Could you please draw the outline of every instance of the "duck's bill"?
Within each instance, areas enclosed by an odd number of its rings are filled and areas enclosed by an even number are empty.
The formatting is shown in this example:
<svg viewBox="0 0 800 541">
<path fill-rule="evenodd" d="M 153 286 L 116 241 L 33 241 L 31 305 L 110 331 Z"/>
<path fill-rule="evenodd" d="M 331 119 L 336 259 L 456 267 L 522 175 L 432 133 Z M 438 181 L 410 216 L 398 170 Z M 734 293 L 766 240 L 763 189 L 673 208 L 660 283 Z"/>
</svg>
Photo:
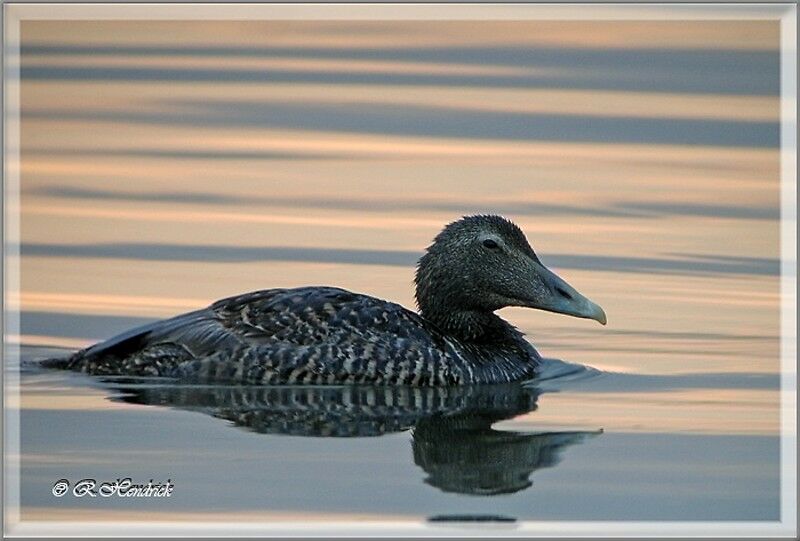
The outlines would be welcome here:
<svg viewBox="0 0 800 541">
<path fill-rule="evenodd" d="M 606 326 L 607 320 L 605 312 L 601 307 L 579 293 L 564 280 L 542 265 L 535 264 L 537 274 L 548 290 L 547 294 L 538 296 L 537 302 L 528 303 L 530 307 L 581 318 L 592 319 Z"/>
</svg>

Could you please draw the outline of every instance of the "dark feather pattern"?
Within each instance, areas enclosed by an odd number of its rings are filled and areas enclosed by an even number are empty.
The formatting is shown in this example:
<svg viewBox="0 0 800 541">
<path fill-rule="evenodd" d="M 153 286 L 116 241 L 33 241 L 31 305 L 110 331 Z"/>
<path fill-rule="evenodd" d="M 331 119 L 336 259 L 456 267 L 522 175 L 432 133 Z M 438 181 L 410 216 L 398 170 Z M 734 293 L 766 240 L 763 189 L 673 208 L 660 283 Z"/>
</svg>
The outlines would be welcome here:
<svg viewBox="0 0 800 541">
<path fill-rule="evenodd" d="M 294 289 L 273 289 L 254 292 L 218 301 L 206 309 L 185 314 L 140 328 L 77 353 L 69 361 L 69 368 L 93 374 L 116 375 L 161 376 L 201 382 L 217 382 L 249 384 L 326 384 L 359 383 L 429 386 L 508 382 L 533 377 L 536 364 L 533 349 L 510 324 L 504 337 L 478 344 L 464 344 L 447 336 L 419 315 L 393 303 L 331 287 L 306 287 Z"/>
</svg>

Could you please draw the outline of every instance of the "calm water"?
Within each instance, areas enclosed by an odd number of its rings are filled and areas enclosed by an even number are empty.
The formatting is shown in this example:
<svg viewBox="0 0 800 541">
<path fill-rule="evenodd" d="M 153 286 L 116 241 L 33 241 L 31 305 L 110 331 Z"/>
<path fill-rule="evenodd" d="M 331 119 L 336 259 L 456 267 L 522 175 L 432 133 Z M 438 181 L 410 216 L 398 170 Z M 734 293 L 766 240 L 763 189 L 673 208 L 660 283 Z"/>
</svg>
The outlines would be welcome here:
<svg viewBox="0 0 800 541">
<path fill-rule="evenodd" d="M 61 354 L 145 322 L 203 306 L 218 298 L 255 289 L 320 284 L 339 286 L 413 306 L 413 264 L 442 225 L 468 212 L 501 212 L 520 224 L 544 262 L 606 310 L 609 326 L 526 309 L 503 310 L 549 360 L 542 380 L 524 386 L 453 390 L 190 387 L 149 381 L 105 380 L 24 367 L 21 380 L 22 519 L 35 520 L 452 520 L 775 520 L 779 518 L 779 296 L 778 23 L 533 22 L 457 23 L 124 23 L 24 22 L 22 57 L 22 194 L 21 291 L 10 298 L 21 311 L 20 345 L 23 361 Z M 139 482 L 171 479 L 176 490 L 169 500 L 54 497 L 50 490 L 58 478 L 110 480 L 128 476 Z"/>
</svg>

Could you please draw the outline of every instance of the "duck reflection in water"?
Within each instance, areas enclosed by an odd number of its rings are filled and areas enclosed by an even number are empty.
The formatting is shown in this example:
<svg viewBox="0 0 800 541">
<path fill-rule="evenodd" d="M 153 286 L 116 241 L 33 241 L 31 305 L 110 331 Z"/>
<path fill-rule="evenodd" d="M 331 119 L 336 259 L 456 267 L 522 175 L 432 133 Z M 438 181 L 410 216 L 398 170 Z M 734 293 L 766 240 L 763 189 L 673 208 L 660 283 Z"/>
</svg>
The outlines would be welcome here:
<svg viewBox="0 0 800 541">
<path fill-rule="evenodd" d="M 568 432 L 538 433 L 505 431 L 492 428 L 493 423 L 536 410 L 539 393 L 536 389 L 517 384 L 439 388 L 350 386 L 344 387 L 258 387 L 224 386 L 202 387 L 189 385 L 145 384 L 116 379 L 108 380 L 121 394 L 115 399 L 131 403 L 164 406 L 201 412 L 230 421 L 236 426 L 262 434 L 320 437 L 371 437 L 411 430 L 414 463 L 427 473 L 426 483 L 445 492 L 474 495 L 509 494 L 532 486 L 531 475 L 535 470 L 557 465 L 562 450 L 598 432 Z"/>
</svg>

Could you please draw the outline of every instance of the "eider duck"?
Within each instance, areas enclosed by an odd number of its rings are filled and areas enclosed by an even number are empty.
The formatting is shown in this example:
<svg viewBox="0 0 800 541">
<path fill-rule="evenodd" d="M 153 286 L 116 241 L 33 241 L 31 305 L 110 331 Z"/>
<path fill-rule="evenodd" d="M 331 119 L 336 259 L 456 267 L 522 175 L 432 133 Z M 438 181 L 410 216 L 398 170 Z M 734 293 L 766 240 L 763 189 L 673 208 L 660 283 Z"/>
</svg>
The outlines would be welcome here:
<svg viewBox="0 0 800 541">
<path fill-rule="evenodd" d="M 534 378 L 542 357 L 517 329 L 493 312 L 507 306 L 529 307 L 607 323 L 605 312 L 544 266 L 517 225 L 498 215 L 473 215 L 450 223 L 438 234 L 418 263 L 415 279 L 418 314 L 395 303 L 333 287 L 309 287 L 262 290 L 220 300 L 206 308 L 142 326 L 75 353 L 70 358 L 45 361 L 44 366 L 70 369 L 96 375 L 159 376 L 192 382 L 265 385 L 276 384 L 337 384 L 362 383 L 382 385 L 443 386 L 510 382 Z"/>
</svg>

